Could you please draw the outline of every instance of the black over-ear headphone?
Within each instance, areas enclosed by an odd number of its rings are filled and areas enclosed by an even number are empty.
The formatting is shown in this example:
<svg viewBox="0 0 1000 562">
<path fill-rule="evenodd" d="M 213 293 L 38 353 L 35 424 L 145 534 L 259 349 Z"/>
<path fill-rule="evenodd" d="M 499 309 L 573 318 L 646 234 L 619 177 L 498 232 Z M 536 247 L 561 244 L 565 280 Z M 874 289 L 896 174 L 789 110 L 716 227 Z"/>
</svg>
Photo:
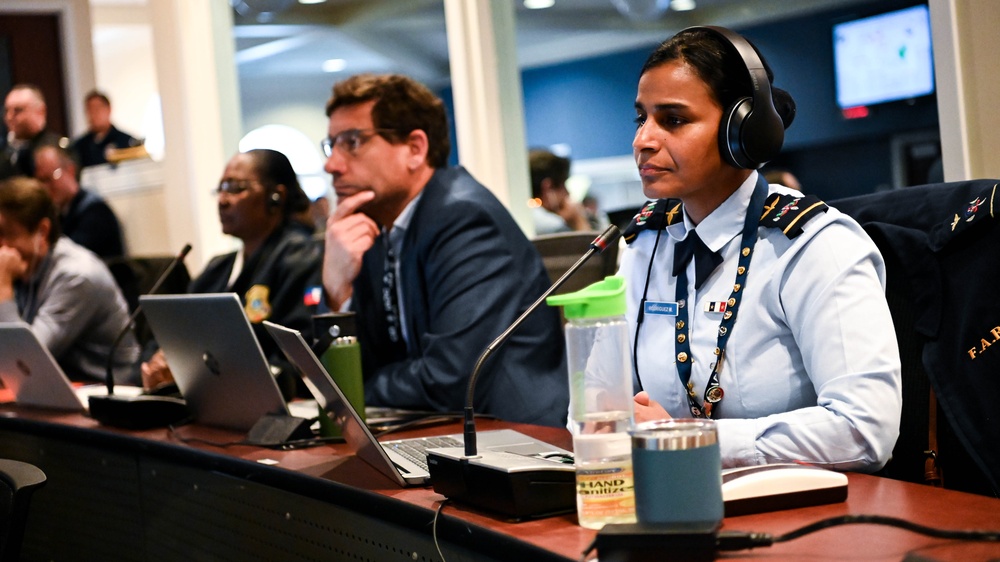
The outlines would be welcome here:
<svg viewBox="0 0 1000 562">
<path fill-rule="evenodd" d="M 782 120 L 774 107 L 769 80 L 762 61 L 752 46 L 741 36 L 725 28 L 714 26 L 698 26 L 687 29 L 709 31 L 726 40 L 734 47 L 742 59 L 747 70 L 753 87 L 752 97 L 739 98 L 724 110 L 719 130 L 719 148 L 723 160 L 738 168 L 757 169 L 777 155 L 783 143 L 784 127 Z"/>
</svg>

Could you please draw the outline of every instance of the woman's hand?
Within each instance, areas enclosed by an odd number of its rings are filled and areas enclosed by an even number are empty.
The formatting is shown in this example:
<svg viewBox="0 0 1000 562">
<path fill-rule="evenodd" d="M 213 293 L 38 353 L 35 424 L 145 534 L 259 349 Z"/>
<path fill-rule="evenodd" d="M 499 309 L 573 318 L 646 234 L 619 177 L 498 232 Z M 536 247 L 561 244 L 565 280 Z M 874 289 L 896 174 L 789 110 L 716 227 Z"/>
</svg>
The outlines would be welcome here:
<svg viewBox="0 0 1000 562">
<path fill-rule="evenodd" d="M 145 390 L 150 391 L 173 382 L 172 374 L 165 359 L 165 356 L 162 350 L 157 350 L 149 360 L 141 364 L 142 383 Z"/>
<path fill-rule="evenodd" d="M 671 417 L 659 403 L 651 399 L 646 391 L 641 391 L 634 396 L 634 419 L 636 424 L 648 421 L 671 419 Z"/>
</svg>

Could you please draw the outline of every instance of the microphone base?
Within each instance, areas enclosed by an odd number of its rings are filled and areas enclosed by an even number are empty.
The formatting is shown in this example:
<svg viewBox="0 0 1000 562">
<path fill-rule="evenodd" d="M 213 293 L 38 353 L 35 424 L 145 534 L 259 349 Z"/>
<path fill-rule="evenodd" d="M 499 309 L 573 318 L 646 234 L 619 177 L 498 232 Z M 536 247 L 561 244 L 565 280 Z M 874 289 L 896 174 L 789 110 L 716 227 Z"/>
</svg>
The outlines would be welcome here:
<svg viewBox="0 0 1000 562">
<path fill-rule="evenodd" d="M 287 415 L 273 414 L 267 414 L 259 419 L 248 433 L 246 441 L 250 444 L 261 446 L 276 446 L 290 441 L 306 439 L 313 437 L 311 429 L 312 420 Z"/>
<path fill-rule="evenodd" d="M 90 416 L 101 424 L 129 429 L 148 429 L 169 426 L 190 417 L 190 413 L 184 400 L 176 397 L 147 395 L 131 396 L 107 395 L 107 396 L 89 396 L 89 408 Z"/>
<path fill-rule="evenodd" d="M 537 458 L 490 451 L 481 452 L 477 457 L 465 458 L 463 448 L 443 448 L 428 451 L 427 460 L 434 491 L 456 502 L 519 519 L 529 519 L 574 512 L 576 507 L 575 468 L 571 465 Z"/>
</svg>

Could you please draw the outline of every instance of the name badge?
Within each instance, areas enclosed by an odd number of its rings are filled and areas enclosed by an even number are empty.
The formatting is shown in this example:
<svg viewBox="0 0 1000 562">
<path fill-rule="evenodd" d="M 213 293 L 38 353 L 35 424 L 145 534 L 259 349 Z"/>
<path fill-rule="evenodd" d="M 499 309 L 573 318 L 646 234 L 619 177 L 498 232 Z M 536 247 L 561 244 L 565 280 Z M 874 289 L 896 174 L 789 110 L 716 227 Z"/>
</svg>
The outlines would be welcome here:
<svg viewBox="0 0 1000 562">
<path fill-rule="evenodd" d="M 678 313 L 678 306 L 676 302 L 664 302 L 648 301 L 645 303 L 644 310 L 645 314 L 651 314 L 672 316 L 676 316 Z"/>
</svg>

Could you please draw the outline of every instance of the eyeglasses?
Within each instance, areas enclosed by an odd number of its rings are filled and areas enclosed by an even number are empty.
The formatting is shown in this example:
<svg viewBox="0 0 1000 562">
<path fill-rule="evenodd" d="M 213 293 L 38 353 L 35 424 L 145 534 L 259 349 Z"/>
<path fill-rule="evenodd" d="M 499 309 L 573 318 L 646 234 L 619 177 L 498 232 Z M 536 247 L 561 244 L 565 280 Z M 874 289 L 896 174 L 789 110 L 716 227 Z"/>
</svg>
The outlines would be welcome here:
<svg viewBox="0 0 1000 562">
<path fill-rule="evenodd" d="M 352 156 L 369 140 L 377 134 L 386 133 L 393 133 L 398 131 L 393 129 L 377 128 L 369 129 L 350 129 L 343 131 L 332 137 L 328 137 L 319 142 L 324 155 L 328 158 L 333 154 L 334 149 L 339 149 L 345 153 Z"/>
<path fill-rule="evenodd" d="M 223 193 L 230 195 L 238 195 L 250 189 L 252 184 L 256 182 L 256 180 L 222 180 L 214 192 L 217 196 Z"/>
</svg>

